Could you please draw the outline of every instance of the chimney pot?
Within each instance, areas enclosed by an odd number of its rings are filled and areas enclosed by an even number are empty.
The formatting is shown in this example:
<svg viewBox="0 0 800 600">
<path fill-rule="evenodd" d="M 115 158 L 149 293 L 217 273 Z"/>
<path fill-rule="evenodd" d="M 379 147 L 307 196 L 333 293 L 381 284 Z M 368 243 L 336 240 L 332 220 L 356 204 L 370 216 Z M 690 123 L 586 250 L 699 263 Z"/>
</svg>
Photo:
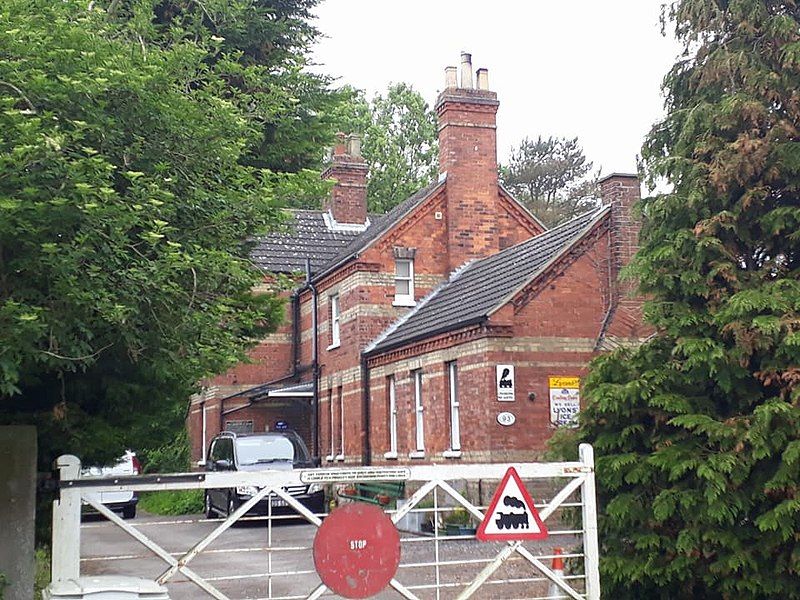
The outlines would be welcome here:
<svg viewBox="0 0 800 600">
<path fill-rule="evenodd" d="M 346 146 L 346 136 L 343 132 L 336 133 L 336 142 L 334 146 L 333 153 L 334 156 L 340 155 L 344 155 L 347 151 Z"/>
<path fill-rule="evenodd" d="M 477 70 L 477 89 L 482 90 L 489 90 L 488 73 L 488 69 L 482 68 Z"/>
<path fill-rule="evenodd" d="M 461 52 L 461 88 L 468 89 L 473 89 L 472 71 L 471 54 L 466 52 Z"/>
<path fill-rule="evenodd" d="M 357 134 L 352 134 L 347 137 L 347 154 L 353 157 L 361 157 L 361 136 Z"/>
<path fill-rule="evenodd" d="M 457 75 L 457 67 L 451 66 L 445 68 L 445 88 L 458 88 Z"/>
</svg>

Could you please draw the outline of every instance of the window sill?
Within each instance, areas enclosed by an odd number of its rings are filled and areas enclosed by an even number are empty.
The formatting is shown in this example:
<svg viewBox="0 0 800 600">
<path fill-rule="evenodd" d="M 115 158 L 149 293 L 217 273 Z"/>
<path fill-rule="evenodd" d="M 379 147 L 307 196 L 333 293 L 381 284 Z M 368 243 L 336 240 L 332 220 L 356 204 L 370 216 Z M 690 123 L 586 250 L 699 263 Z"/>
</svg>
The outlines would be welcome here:
<svg viewBox="0 0 800 600">
<path fill-rule="evenodd" d="M 412 307 L 416 306 L 415 300 L 411 299 L 396 299 L 392 302 L 392 306 L 399 307 Z"/>
<path fill-rule="evenodd" d="M 343 462 L 345 458 L 343 454 L 340 454 L 335 456 L 335 461 L 339 462 Z"/>
<path fill-rule="evenodd" d="M 462 454 L 460 450 L 447 450 L 442 453 L 443 458 L 460 458 Z"/>
<path fill-rule="evenodd" d="M 409 452 L 408 457 L 411 459 L 424 459 L 425 457 L 425 451 L 423 450 L 419 450 L 415 451 Z"/>
<path fill-rule="evenodd" d="M 329 351 L 333 349 L 339 348 L 341 344 L 339 343 L 341 342 L 336 342 L 338 343 L 332 344 L 326 347 L 326 351 Z"/>
<path fill-rule="evenodd" d="M 397 460 L 398 458 L 398 453 L 396 452 L 386 452 L 384 455 L 384 459 L 391 460 Z"/>
</svg>

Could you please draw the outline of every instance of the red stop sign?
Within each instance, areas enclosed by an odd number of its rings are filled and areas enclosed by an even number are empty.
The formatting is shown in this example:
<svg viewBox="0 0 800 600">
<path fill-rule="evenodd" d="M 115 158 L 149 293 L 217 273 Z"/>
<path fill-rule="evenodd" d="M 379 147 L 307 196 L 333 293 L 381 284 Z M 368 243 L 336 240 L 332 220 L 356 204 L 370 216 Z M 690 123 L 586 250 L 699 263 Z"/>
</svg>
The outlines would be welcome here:
<svg viewBox="0 0 800 600">
<path fill-rule="evenodd" d="M 400 539 L 398 531 L 391 519 L 379 507 L 360 503 L 351 503 L 335 509 L 323 522 L 316 534 L 313 546 L 313 552 L 315 567 L 324 584 L 334 592 L 346 598 L 365 598 L 376 594 L 387 586 L 396 573 L 400 560 Z"/>
</svg>

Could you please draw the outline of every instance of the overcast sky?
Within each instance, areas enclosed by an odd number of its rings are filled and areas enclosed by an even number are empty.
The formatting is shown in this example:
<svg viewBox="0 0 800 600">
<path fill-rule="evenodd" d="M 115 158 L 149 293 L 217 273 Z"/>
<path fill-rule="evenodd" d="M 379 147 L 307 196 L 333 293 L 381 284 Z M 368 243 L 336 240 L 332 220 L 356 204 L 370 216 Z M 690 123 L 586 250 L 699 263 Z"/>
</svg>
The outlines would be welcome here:
<svg viewBox="0 0 800 600">
<path fill-rule="evenodd" d="M 474 68 L 488 67 L 490 88 L 498 93 L 498 151 L 501 162 L 506 160 L 512 147 L 525 137 L 544 135 L 579 137 L 587 157 L 605 172 L 634 172 L 644 135 L 664 111 L 660 83 L 677 56 L 678 48 L 674 40 L 661 36 L 659 18 L 662 0 L 496 0 L 489 2 L 466 0 L 324 0 L 316 10 L 318 27 L 326 37 L 316 46 L 314 57 L 318 71 L 339 77 L 338 82 L 366 90 L 369 98 L 376 92 L 383 92 L 391 82 L 408 82 L 432 105 L 444 82 L 444 67 L 460 65 L 460 51 L 471 52 Z"/>
</svg>

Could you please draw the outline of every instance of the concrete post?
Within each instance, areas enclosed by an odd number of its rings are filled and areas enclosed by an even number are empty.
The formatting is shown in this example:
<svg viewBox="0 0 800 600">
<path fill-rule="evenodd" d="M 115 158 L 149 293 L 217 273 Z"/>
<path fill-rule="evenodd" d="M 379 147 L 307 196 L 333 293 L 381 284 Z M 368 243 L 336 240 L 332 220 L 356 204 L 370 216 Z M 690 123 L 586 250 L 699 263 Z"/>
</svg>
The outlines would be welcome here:
<svg viewBox="0 0 800 600">
<path fill-rule="evenodd" d="M 0 528 L 0 572 L 6 579 L 7 587 L 3 590 L 5 600 L 28 600 L 33 597 L 35 567 L 34 556 L 34 541 L 36 494 L 37 444 L 36 428 L 32 426 L 2 426 L 0 430 L 0 505 L 3 511 L 3 524 Z"/>
<path fill-rule="evenodd" d="M 53 538 L 52 551 L 51 576 L 53 582 L 79 578 L 80 572 L 80 530 L 81 508 L 80 490 L 61 487 L 59 491 L 59 498 L 53 502 L 52 533 Z M 72 455 L 62 455 L 56 461 L 56 466 L 59 471 L 59 479 L 63 482 L 68 480 L 77 479 L 80 475 L 81 464 L 79 459 Z"/>
</svg>

